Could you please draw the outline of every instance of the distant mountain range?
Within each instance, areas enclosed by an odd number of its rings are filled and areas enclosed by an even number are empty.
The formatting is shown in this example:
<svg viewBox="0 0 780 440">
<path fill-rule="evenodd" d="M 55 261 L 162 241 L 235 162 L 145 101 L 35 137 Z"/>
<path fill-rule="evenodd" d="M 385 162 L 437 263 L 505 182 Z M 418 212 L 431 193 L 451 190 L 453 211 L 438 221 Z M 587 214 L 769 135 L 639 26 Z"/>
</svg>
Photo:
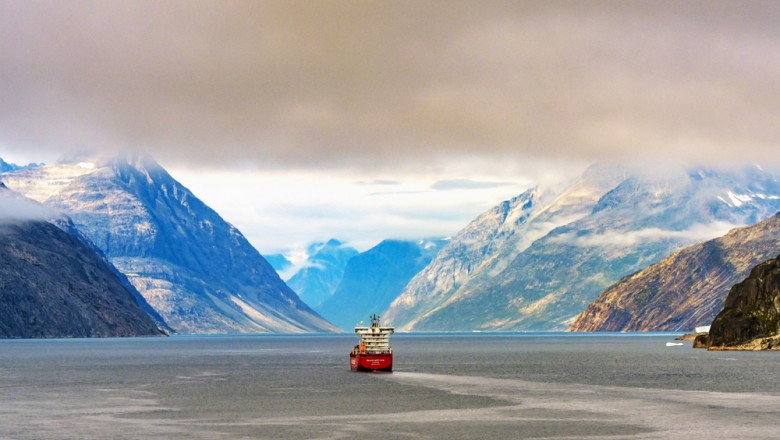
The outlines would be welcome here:
<svg viewBox="0 0 780 440">
<path fill-rule="evenodd" d="M 225 221 L 172 177 L 149 156 L 123 155 L 108 158 L 85 155 L 61 160 L 55 164 L 6 172 L 2 176 L 8 187 L 51 208 L 68 214 L 80 232 L 87 236 L 128 279 L 174 330 L 183 333 L 285 332 L 331 331 L 336 329 L 302 302 L 236 228 Z"/>
<path fill-rule="evenodd" d="M 97 252 L 74 236 L 45 220 L 35 218 L 34 212 L 36 208 L 33 202 L 25 203 L 0 184 L 0 338 L 96 337 L 151 336 L 164 334 L 146 311 L 139 305 L 139 301 L 148 307 L 143 300 Z"/>
<path fill-rule="evenodd" d="M 570 331 L 691 331 L 697 326 L 710 325 L 717 314 L 721 311 L 730 288 L 747 277 L 754 266 L 775 256 L 780 252 L 780 212 L 768 219 L 753 225 L 732 230 L 725 236 L 687 247 L 636 273 L 626 276 L 603 292 L 578 316 Z"/>
<path fill-rule="evenodd" d="M 324 243 L 315 243 L 308 246 L 307 251 L 308 258 L 303 266 L 287 281 L 287 285 L 294 290 L 303 301 L 316 310 L 323 302 L 332 296 L 343 276 L 348 261 L 359 252 L 355 249 L 346 245 L 335 239 L 331 239 Z"/>
<path fill-rule="evenodd" d="M 127 155 L 106 158 L 83 155 L 61 160 L 54 164 L 20 167 L 0 161 L 2 179 L 11 189 L 43 204 L 50 211 L 68 214 L 51 221 L 89 247 L 93 246 L 119 271 L 114 273 L 150 316 L 182 333 L 306 332 L 345 329 L 377 312 L 400 331 L 543 330 L 589 329 L 684 330 L 707 321 L 722 300 L 723 288 L 759 260 L 778 252 L 776 218 L 758 223 L 780 211 L 780 185 L 777 174 L 753 166 L 734 170 L 694 169 L 646 173 L 620 166 L 595 164 L 565 188 L 535 187 L 484 212 L 450 240 L 407 241 L 387 240 L 362 254 L 334 239 L 310 247 L 308 263 L 285 284 L 271 265 L 237 231 L 147 156 Z M 273 262 L 281 270 L 290 269 L 290 261 L 278 256 Z M 721 239 L 708 241 L 735 227 L 757 223 L 754 227 L 735 230 Z M 668 255 L 693 244 L 691 249 Z"/>
<path fill-rule="evenodd" d="M 0 173 L 8 171 L 14 171 L 22 169 L 32 168 L 44 165 L 42 164 L 37 164 L 33 163 L 26 165 L 18 165 L 10 163 L 5 162 L 1 157 L 0 160 Z"/>
<path fill-rule="evenodd" d="M 335 325 L 345 330 L 350 330 L 361 321 L 368 321 L 369 316 L 384 311 L 398 295 L 415 274 L 427 266 L 447 241 L 440 239 L 414 241 L 384 240 L 374 247 L 349 259 L 343 271 L 343 275 L 333 295 L 314 309 Z"/>
<path fill-rule="evenodd" d="M 756 167 L 727 171 L 709 169 L 673 170 L 645 174 L 621 167 L 597 165 L 587 170 L 577 181 L 561 191 L 535 188 L 486 212 L 460 231 L 428 266 L 414 277 L 385 313 L 385 317 L 402 330 L 567 330 L 577 315 L 605 289 L 621 278 L 658 261 L 680 248 L 718 236 L 734 226 L 751 224 L 767 218 L 780 209 L 780 184 L 776 175 Z"/>
</svg>

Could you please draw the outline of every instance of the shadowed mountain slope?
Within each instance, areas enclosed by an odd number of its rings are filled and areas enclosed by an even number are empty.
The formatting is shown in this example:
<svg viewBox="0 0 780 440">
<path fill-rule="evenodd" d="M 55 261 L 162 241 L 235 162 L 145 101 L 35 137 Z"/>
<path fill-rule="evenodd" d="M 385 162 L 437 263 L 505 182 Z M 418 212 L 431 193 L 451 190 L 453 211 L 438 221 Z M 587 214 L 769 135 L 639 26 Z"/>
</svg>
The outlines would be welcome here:
<svg viewBox="0 0 780 440">
<path fill-rule="evenodd" d="M 44 220 L 36 219 L 34 202 L 22 200 L 14 196 L 0 183 L 0 274 L 0 338 L 89 337 L 149 336 L 164 334 L 153 320 L 139 305 L 133 294 L 124 284 L 112 267 L 93 249 L 74 236 Z"/>
</svg>

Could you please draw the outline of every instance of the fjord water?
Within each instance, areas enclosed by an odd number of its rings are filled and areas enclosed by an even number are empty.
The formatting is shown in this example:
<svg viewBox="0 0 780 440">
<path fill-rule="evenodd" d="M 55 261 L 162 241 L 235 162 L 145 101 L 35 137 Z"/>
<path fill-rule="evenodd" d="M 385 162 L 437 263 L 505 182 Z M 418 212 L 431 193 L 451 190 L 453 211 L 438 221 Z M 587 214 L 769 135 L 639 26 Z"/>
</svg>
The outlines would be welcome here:
<svg viewBox="0 0 780 440">
<path fill-rule="evenodd" d="M 398 334 L 393 337 L 396 370 L 391 374 L 350 373 L 347 354 L 356 341 L 355 335 L 255 336 L 182 336 L 158 338 L 42 340 L 0 340 L 0 439 L 337 439 L 344 438 L 437 439 L 507 438 L 518 439 L 660 439 L 753 439 L 776 438 L 780 411 L 779 352 L 711 352 L 690 349 L 690 343 L 669 347 L 673 334 Z"/>
</svg>

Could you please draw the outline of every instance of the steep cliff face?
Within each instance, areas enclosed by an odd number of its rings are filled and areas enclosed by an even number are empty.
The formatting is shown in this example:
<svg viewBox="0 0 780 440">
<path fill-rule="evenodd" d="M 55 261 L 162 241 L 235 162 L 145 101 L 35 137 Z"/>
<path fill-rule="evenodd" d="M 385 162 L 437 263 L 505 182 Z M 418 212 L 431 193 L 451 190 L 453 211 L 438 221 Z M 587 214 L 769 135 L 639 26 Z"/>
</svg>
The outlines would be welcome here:
<svg viewBox="0 0 780 440">
<path fill-rule="evenodd" d="M 709 333 L 708 349 L 742 348 L 747 349 L 780 349 L 780 279 L 780 256 L 777 257 L 757 265 L 746 279 L 731 288 L 725 301 L 723 309 L 713 320 Z"/>
<path fill-rule="evenodd" d="M 430 265 L 414 278 L 385 314 L 402 330 L 564 330 L 570 327 L 577 315 L 605 289 L 623 277 L 654 263 L 680 248 L 721 235 L 731 228 L 763 220 L 780 210 L 780 185 L 776 176 L 757 167 L 721 171 L 700 169 L 690 170 L 668 170 L 658 173 L 640 172 L 597 166 L 588 170 L 579 181 L 555 197 L 533 197 L 531 204 L 510 202 L 508 211 L 501 209 L 504 204 L 480 217 L 457 235 Z M 515 212 L 517 221 L 504 220 L 502 212 Z M 469 240 L 471 236 L 484 238 Z"/>
<path fill-rule="evenodd" d="M 71 216 L 78 229 L 85 234 L 130 281 L 172 328 L 183 333 L 270 332 L 328 331 L 335 329 L 302 302 L 236 228 L 226 222 L 150 158 L 129 155 L 107 158 L 85 156 L 61 161 L 56 164 L 3 174 L 3 178 L 10 188 Z"/>
<path fill-rule="evenodd" d="M 691 331 L 695 326 L 709 325 L 722 307 L 730 287 L 747 276 L 753 267 L 780 252 L 780 212 L 768 219 L 750 226 L 735 229 L 722 237 L 687 247 L 640 271 L 625 277 L 602 292 L 576 319 L 569 331 Z"/>
<path fill-rule="evenodd" d="M 140 308 L 133 295 L 122 283 L 117 275 L 98 254 L 75 237 L 47 222 L 39 220 L 0 220 L 0 338 L 91 337 L 147 336 L 164 334 L 146 313 Z"/>
</svg>

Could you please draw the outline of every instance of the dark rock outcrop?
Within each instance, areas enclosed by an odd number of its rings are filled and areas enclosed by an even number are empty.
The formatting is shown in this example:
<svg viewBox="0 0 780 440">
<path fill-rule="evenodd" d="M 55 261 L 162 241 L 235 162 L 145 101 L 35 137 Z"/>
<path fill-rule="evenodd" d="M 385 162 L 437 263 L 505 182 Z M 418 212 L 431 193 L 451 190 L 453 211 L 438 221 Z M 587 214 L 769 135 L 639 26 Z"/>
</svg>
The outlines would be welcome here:
<svg viewBox="0 0 780 440">
<path fill-rule="evenodd" d="M 718 314 L 712 323 L 709 335 L 708 349 L 780 349 L 779 339 L 780 329 L 780 256 L 755 266 L 747 278 L 731 288 L 725 302 L 723 310 Z"/>
<path fill-rule="evenodd" d="M 695 336 L 694 340 L 693 338 L 692 348 L 707 348 L 709 338 L 708 333 L 703 333 Z"/>
<path fill-rule="evenodd" d="M 45 221 L 37 220 L 5 220 L 0 220 L 0 338 L 99 337 L 142 336 L 158 336 L 164 334 L 139 304 L 111 267 L 99 254 L 72 235 Z"/>
</svg>

